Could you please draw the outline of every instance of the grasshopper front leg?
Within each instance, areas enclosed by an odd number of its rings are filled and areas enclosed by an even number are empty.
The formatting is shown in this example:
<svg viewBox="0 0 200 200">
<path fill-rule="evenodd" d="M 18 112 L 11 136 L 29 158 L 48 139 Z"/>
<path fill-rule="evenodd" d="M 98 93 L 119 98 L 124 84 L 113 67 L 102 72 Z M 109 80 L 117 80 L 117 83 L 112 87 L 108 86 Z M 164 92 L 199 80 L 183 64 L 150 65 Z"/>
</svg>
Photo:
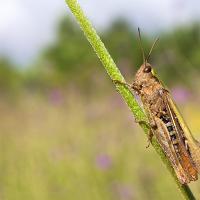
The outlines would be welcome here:
<svg viewBox="0 0 200 200">
<path fill-rule="evenodd" d="M 120 84 L 126 86 L 131 90 L 135 91 L 137 95 L 138 94 L 140 93 L 140 90 L 134 83 L 130 84 L 119 80 L 111 80 L 115 83 L 113 84 Z"/>
<path fill-rule="evenodd" d="M 112 80 L 114 84 L 120 84 L 126 86 L 130 89 L 132 89 L 132 85 L 128 83 L 118 80 Z"/>
<path fill-rule="evenodd" d="M 148 135 L 147 133 L 148 139 L 148 145 L 146 147 L 147 149 L 150 145 L 151 142 L 152 144 L 152 139 L 153 135 L 154 135 L 152 130 L 158 129 L 157 128 L 157 126 L 154 121 L 152 121 L 149 123 L 143 120 L 135 120 L 135 122 L 141 124 L 139 125 L 144 125 L 149 128 Z M 138 88 L 136 87 L 134 83 L 132 84 L 127 83 L 119 80 L 113 80 L 114 84 L 120 84 L 126 86 L 130 89 L 135 91 L 138 94 L 140 92 Z"/>
</svg>

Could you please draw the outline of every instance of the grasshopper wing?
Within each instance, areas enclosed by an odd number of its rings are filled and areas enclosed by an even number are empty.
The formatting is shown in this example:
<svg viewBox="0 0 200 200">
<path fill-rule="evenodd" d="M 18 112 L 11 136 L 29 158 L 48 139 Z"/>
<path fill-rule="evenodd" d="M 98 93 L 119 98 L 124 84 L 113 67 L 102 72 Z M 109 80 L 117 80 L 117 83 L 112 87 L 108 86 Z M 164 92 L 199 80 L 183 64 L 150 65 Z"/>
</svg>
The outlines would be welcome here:
<svg viewBox="0 0 200 200">
<path fill-rule="evenodd" d="M 200 143 L 196 140 L 195 140 L 190 131 L 184 120 L 179 111 L 177 107 L 173 101 L 169 93 L 167 95 L 167 103 L 170 110 L 171 114 L 173 118 L 180 137 L 185 137 L 186 144 L 186 150 L 188 147 L 188 150 L 191 156 L 196 168 L 200 174 Z"/>
</svg>

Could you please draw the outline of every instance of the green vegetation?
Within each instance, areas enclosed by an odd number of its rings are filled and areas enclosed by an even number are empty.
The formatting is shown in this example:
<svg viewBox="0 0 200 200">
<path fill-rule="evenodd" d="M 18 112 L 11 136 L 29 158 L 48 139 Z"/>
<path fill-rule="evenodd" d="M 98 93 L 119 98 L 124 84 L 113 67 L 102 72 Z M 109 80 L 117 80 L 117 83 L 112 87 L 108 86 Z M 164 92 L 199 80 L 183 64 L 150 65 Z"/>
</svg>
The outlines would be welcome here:
<svg viewBox="0 0 200 200">
<path fill-rule="evenodd" d="M 6 70 L 0 74 L 8 76 L 9 78 L 0 77 L 0 81 L 7 81 L 6 85 L 7 89 L 11 88 L 16 79 L 18 83 L 23 82 L 20 87 L 32 86 L 41 88 L 41 86 L 47 87 L 62 86 L 70 83 L 79 84 L 85 89 L 92 81 L 92 84 L 98 84 L 96 79 L 94 78 L 94 74 L 98 74 L 98 77 L 104 76 L 104 70 L 100 67 L 100 62 L 92 50 L 77 24 L 71 18 L 67 17 L 62 19 L 58 27 L 57 40 L 45 49 L 44 50 L 39 57 L 36 63 L 32 63 L 28 70 L 20 70 L 3 57 L 0 61 L 0 70 Z M 150 62 L 154 65 L 162 79 L 168 85 L 175 85 L 180 84 L 195 89 L 191 77 L 196 79 L 194 80 L 198 82 L 198 76 L 194 77 L 195 74 L 200 72 L 199 64 L 200 60 L 200 50 L 198 47 L 200 44 L 199 34 L 200 36 L 200 27 L 197 23 L 190 26 L 177 28 L 173 32 L 159 33 L 155 34 L 160 37 L 160 40 L 153 52 Z M 118 19 L 109 27 L 105 31 L 101 33 L 101 37 L 120 70 L 128 80 L 132 80 L 136 71 L 142 62 L 142 54 L 138 42 L 138 36 L 137 29 L 129 24 L 124 20 Z M 143 46 L 146 52 L 148 51 L 155 37 L 142 33 Z M 76 74 L 80 72 L 81 72 L 77 78 Z"/>
<path fill-rule="evenodd" d="M 63 18 L 60 23 L 56 41 L 42 52 L 36 63 L 31 63 L 31 67 L 26 70 L 20 70 L 3 57 L 0 62 L 0 106 L 1 110 L 0 137 L 1 156 L 0 163 L 0 199 L 13 200 L 20 199 L 53 199 L 82 199 L 91 200 L 106 199 L 111 200 L 117 199 L 121 200 L 138 199 L 180 199 L 181 195 L 177 191 L 176 186 L 157 154 L 151 148 L 145 149 L 147 142 L 140 129 L 131 116 L 129 111 L 113 89 L 113 85 L 105 75 L 100 63 L 79 28 L 71 18 Z M 199 25 L 195 24 L 188 27 L 177 28 L 173 32 L 160 34 L 160 41 L 151 58 L 151 62 L 156 68 L 160 76 L 173 92 L 189 125 L 194 133 L 199 133 L 199 123 L 200 111 L 198 111 L 199 89 L 200 59 L 199 53 Z M 135 72 L 142 61 L 142 56 L 139 48 L 136 29 L 123 20 L 118 20 L 106 30 L 100 34 L 106 46 L 127 80 L 132 80 Z M 143 34 L 144 49 L 148 51 L 155 37 Z M 192 183 L 191 188 L 198 200 L 200 188 L 197 183 Z"/>
</svg>

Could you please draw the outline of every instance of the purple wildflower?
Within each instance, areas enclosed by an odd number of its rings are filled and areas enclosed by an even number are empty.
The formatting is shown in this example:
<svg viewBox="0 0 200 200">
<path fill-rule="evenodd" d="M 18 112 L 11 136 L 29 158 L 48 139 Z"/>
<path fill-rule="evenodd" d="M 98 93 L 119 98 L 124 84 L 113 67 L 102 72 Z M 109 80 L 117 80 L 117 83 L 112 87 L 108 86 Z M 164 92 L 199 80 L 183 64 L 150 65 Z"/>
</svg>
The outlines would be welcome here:
<svg viewBox="0 0 200 200">
<path fill-rule="evenodd" d="M 190 97 L 191 95 L 189 91 L 185 88 L 177 86 L 178 87 L 174 87 L 172 90 L 172 96 L 173 96 L 175 101 L 181 103 L 186 103 Z"/>
<path fill-rule="evenodd" d="M 98 156 L 97 154 L 96 160 L 96 164 L 98 168 L 102 170 L 106 170 L 110 168 L 112 164 L 112 161 L 110 156 L 106 154 L 99 154 Z"/>
<path fill-rule="evenodd" d="M 50 93 L 49 98 L 50 102 L 51 102 L 56 105 L 58 105 L 62 103 L 63 101 L 63 97 L 62 93 L 60 89 L 53 89 Z"/>
<path fill-rule="evenodd" d="M 134 189 L 133 186 L 129 185 L 130 184 L 115 182 L 113 185 L 114 192 L 117 198 L 117 199 L 124 200 L 130 200 L 134 199 L 135 195 L 134 193 Z"/>
</svg>

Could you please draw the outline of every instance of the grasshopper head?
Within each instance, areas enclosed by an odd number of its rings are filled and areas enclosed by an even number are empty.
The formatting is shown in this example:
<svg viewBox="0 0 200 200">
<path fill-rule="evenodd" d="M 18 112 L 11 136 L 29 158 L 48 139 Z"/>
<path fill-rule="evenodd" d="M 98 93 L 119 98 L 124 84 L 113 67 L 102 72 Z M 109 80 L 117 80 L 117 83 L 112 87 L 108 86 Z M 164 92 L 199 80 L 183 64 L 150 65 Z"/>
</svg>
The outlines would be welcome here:
<svg viewBox="0 0 200 200">
<path fill-rule="evenodd" d="M 141 38 L 140 30 L 138 27 L 138 31 L 139 37 L 140 45 L 143 57 L 143 63 L 137 72 L 135 76 L 135 79 L 132 85 L 132 87 L 136 92 L 141 93 L 141 90 L 146 87 L 151 87 L 154 82 L 155 84 L 155 80 L 158 81 L 158 79 L 156 79 L 156 77 L 153 71 L 152 67 L 148 62 L 149 59 L 153 49 L 155 45 L 159 39 L 159 38 L 156 39 L 152 45 L 147 57 L 145 55 L 144 48 L 143 50 Z"/>
<path fill-rule="evenodd" d="M 151 84 L 151 83 L 154 78 L 153 70 L 151 65 L 150 64 L 145 62 L 146 63 L 143 63 L 137 72 L 135 76 L 135 77 L 134 81 L 132 85 L 133 89 L 137 90 L 136 91 L 140 93 L 140 90 L 144 89 L 143 88 L 143 87 L 147 87 L 147 85 Z"/>
</svg>

